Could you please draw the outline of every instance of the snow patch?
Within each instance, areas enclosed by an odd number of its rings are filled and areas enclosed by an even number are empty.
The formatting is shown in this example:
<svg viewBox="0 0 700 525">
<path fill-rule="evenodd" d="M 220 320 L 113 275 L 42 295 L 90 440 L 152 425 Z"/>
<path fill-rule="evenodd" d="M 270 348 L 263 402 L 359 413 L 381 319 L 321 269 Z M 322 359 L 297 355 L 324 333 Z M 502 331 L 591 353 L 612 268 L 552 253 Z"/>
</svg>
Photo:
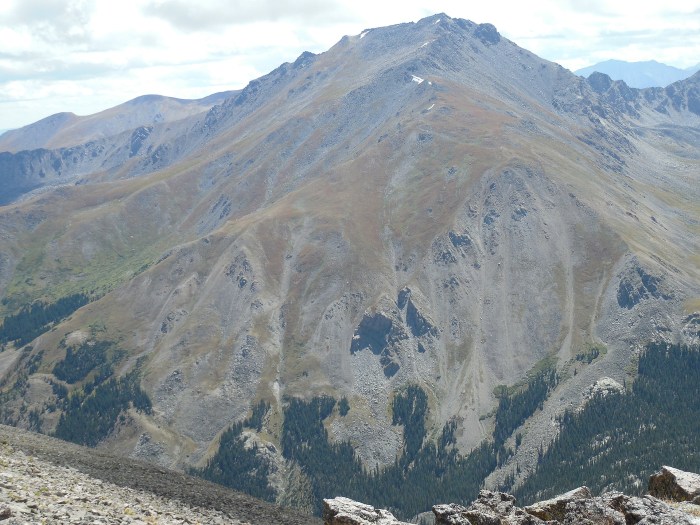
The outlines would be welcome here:
<svg viewBox="0 0 700 525">
<path fill-rule="evenodd" d="M 415 75 L 412 75 L 412 81 L 417 83 L 420 84 L 425 81 L 424 80 L 424 79 Z"/>
<path fill-rule="evenodd" d="M 441 19 L 439 19 L 434 22 L 435 25 L 440 23 L 441 21 Z"/>
<path fill-rule="evenodd" d="M 424 43 L 420 46 L 422 48 L 426 46 L 431 42 L 428 41 Z"/>
<path fill-rule="evenodd" d="M 428 111 L 432 110 L 435 105 L 434 103 L 429 107 L 427 109 Z"/>
<path fill-rule="evenodd" d="M 368 31 L 364 31 L 360 34 L 359 38 L 361 39 L 365 37 L 365 35 L 369 33 L 369 29 Z"/>
</svg>

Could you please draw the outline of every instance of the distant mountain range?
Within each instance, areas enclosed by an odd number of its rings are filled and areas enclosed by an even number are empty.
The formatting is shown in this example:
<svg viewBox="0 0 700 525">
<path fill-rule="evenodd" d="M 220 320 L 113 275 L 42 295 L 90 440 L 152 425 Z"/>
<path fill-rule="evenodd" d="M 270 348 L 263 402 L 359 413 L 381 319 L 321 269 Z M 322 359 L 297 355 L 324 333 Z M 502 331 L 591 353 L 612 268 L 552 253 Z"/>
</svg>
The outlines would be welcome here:
<svg viewBox="0 0 700 525">
<path fill-rule="evenodd" d="M 592 72 L 598 72 L 606 74 L 614 80 L 622 80 L 629 86 L 634 88 L 665 87 L 675 82 L 688 78 L 700 70 L 700 63 L 685 69 L 676 68 L 653 60 L 649 61 L 631 62 L 616 60 L 608 60 L 575 71 L 576 74 L 587 78 Z"/>
<path fill-rule="evenodd" d="M 236 90 L 213 94 L 197 100 L 180 99 L 158 95 L 144 95 L 117 106 L 89 116 L 80 116 L 67 112 L 55 114 L 18 129 L 0 130 L 0 151 L 15 151 L 42 148 L 58 148 L 88 142 L 97 138 L 113 136 L 125 131 L 130 131 L 140 126 L 149 126 L 160 123 L 173 122 L 205 111 L 236 94 Z"/>
</svg>

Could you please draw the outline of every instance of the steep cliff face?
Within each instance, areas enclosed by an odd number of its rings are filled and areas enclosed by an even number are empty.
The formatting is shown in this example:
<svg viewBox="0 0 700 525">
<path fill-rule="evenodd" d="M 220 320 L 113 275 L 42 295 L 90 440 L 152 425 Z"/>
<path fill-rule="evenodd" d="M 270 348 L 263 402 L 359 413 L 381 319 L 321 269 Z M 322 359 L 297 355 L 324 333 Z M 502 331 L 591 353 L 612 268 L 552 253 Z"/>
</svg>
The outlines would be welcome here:
<svg viewBox="0 0 700 525">
<path fill-rule="evenodd" d="M 367 468 L 391 464 L 403 448 L 403 427 L 393 424 L 388 408 L 397 392 L 411 384 L 421 385 L 429 400 L 428 438 L 436 439 L 447 422 L 454 421 L 456 446 L 467 452 L 493 433 L 496 386 L 514 386 L 543 364 L 555 362 L 563 380 L 535 413 L 513 461 L 526 469 L 537 462 L 537 449 L 556 434 L 551 421 L 567 407 L 580 404 L 588 388 L 604 375 L 624 384 L 633 351 L 651 338 L 688 339 L 683 322 L 699 307 L 698 211 L 698 75 L 665 89 L 633 90 L 604 78 L 583 79 L 516 46 L 491 27 L 440 15 L 409 24 L 376 29 L 343 39 L 323 55 L 303 54 L 205 112 L 168 126 L 138 127 L 106 139 L 109 151 L 92 156 L 96 142 L 73 147 L 82 152 L 67 184 L 11 203 L 45 176 L 59 180 L 63 173 L 47 171 L 67 150 L 41 150 L 3 155 L 13 184 L 0 209 L 0 288 L 6 317 L 37 298 L 51 302 L 71 293 L 90 292 L 95 300 L 34 341 L 30 350 L 5 350 L 6 389 L 24 372 L 23 394 L 5 404 L 5 420 L 28 426 L 28 412 L 35 410 L 45 432 L 57 427 L 52 370 L 76 341 L 109 341 L 121 350 L 109 354 L 114 375 L 125 375 L 139 363 L 139 385 L 152 401 L 152 413 L 136 413 L 110 431 L 102 446 L 180 468 L 204 464 L 216 448 L 218 434 L 245 418 L 259 399 L 272 404 L 256 439 L 274 449 L 281 473 L 286 467 L 279 451 L 285 406 L 291 398 L 327 395 L 349 399 L 350 413 L 325 421 L 332 441 L 350 441 Z M 600 357 L 580 366 L 575 358 L 593 347 L 605 348 Z M 97 372 L 86 378 L 66 388 L 81 389 Z M 282 495 L 288 485 L 280 473 L 277 487 Z"/>
</svg>

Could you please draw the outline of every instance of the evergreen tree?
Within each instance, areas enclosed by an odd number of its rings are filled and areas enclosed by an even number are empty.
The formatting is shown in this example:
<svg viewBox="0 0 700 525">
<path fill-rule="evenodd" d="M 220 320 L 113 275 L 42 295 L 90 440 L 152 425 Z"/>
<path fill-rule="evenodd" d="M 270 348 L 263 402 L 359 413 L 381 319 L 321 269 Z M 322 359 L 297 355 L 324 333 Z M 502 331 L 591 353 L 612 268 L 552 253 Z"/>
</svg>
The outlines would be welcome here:
<svg viewBox="0 0 700 525">
<path fill-rule="evenodd" d="M 89 302 L 89 297 L 84 294 L 75 294 L 60 299 L 54 303 L 50 304 L 39 302 L 24 307 L 17 313 L 6 317 L 0 327 L 0 343 L 5 343 L 13 341 L 19 346 L 24 346 L 49 329 L 51 324 L 59 322 Z"/>
<path fill-rule="evenodd" d="M 606 392 L 591 399 L 582 411 L 565 413 L 561 420 L 561 431 L 548 450 L 542 453 L 536 473 L 528 478 L 516 494 L 519 499 L 528 502 L 549 497 L 584 484 L 596 492 L 616 490 L 638 495 L 645 491 L 648 477 L 663 465 L 671 465 L 681 469 L 700 472 L 700 401 L 700 348 L 652 342 L 640 355 L 637 376 L 630 392 Z"/>
</svg>

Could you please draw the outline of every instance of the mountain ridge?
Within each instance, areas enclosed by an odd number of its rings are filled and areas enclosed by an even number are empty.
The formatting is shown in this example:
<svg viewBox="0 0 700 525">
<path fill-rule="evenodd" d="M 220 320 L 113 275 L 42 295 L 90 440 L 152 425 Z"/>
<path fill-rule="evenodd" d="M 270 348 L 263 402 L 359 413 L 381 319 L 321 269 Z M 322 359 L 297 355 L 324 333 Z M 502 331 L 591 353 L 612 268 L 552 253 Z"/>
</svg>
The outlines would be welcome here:
<svg viewBox="0 0 700 525">
<path fill-rule="evenodd" d="M 122 132 L 163 122 L 172 122 L 207 110 L 212 106 L 231 96 L 235 95 L 236 91 L 227 91 L 209 95 L 200 99 L 189 100 L 159 95 L 143 95 L 103 111 L 88 116 L 79 116 L 72 113 L 60 113 L 49 116 L 34 123 L 15 130 L 8 130 L 0 136 L 0 152 L 10 152 L 14 153 L 25 150 L 66 148 L 79 145 L 105 137 L 116 135 Z"/>
</svg>

